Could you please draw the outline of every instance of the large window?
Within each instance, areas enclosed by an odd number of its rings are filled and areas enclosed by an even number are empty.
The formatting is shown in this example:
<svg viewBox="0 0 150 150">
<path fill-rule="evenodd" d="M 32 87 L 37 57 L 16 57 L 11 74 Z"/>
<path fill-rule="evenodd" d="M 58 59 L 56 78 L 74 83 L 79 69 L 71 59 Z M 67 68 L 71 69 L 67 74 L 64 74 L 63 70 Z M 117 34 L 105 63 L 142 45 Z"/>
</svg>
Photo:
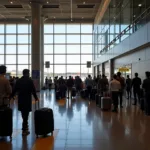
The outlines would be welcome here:
<svg viewBox="0 0 150 150">
<path fill-rule="evenodd" d="M 89 72 L 91 75 L 91 69 L 87 69 L 86 66 L 87 61 L 92 61 L 92 39 L 93 39 L 92 35 L 92 31 L 93 25 L 91 24 L 83 24 L 77 23 L 75 24 L 67 23 L 65 24 L 45 24 L 44 27 L 44 35 L 45 39 L 44 52 L 44 61 L 50 61 L 51 67 L 53 67 L 53 69 L 50 68 L 53 73 L 53 76 L 62 76 L 60 75 L 67 76 L 67 77 L 71 75 L 74 76 L 81 75 L 81 73 L 83 78 L 84 78 L 88 75 L 88 70 L 90 70 Z M 48 77 L 52 75 L 52 73 L 48 74 L 48 72 L 46 68 L 44 72 L 45 73 L 45 77 L 48 76 Z M 84 66 L 84 72 L 80 71 L 82 70 L 82 66 Z M 51 54 L 51 56 L 49 55 L 47 54 Z"/>
<path fill-rule="evenodd" d="M 44 62 L 40 62 L 44 64 L 46 60 L 50 62 L 50 68 L 48 69 L 44 66 L 44 77 L 48 77 L 61 76 L 67 77 L 71 75 L 74 76 L 78 75 L 83 77 L 87 76 L 88 72 L 86 66 L 87 61 L 92 61 L 92 30 L 93 24 L 87 24 L 75 23 L 77 24 L 69 23 L 54 24 L 44 24 L 44 45 L 43 49 L 44 53 Z M 31 69 L 32 58 L 31 35 L 31 24 L 0 24 L 0 65 L 5 64 L 7 67 L 7 71 L 13 75 L 21 77 L 23 69 L 27 68 Z M 81 67 L 84 66 L 84 70 L 83 67 Z"/>
</svg>

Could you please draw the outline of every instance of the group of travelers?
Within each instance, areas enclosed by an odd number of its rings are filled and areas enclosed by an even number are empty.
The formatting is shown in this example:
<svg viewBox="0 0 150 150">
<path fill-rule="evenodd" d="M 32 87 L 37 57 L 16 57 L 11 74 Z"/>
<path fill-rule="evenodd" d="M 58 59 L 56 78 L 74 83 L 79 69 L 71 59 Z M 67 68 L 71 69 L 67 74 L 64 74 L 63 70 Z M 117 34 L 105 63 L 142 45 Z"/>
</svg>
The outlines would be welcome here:
<svg viewBox="0 0 150 150">
<path fill-rule="evenodd" d="M 65 78 L 65 80 L 63 76 L 59 77 L 61 78 L 55 77 L 53 83 L 51 78 L 46 77 L 45 81 L 45 85 L 50 89 L 52 88 L 52 84 L 54 84 L 54 86 L 56 93 L 56 95 L 59 90 L 60 97 L 63 98 L 67 97 L 68 98 L 72 98 L 73 92 L 73 90 L 76 90 L 76 93 L 80 94 L 82 90 L 85 89 L 87 90 L 89 100 L 91 98 L 90 96 L 93 88 L 95 88 L 96 89 L 98 93 L 102 94 L 110 92 L 114 107 L 113 112 L 117 112 L 118 106 L 118 98 L 120 101 L 120 108 L 124 107 L 123 106 L 122 104 L 124 92 L 126 89 L 127 95 L 127 99 L 131 99 L 132 95 L 132 91 L 133 91 L 134 101 L 133 105 L 137 105 L 137 103 L 141 103 L 141 98 L 145 97 L 144 98 L 144 107 L 145 113 L 146 115 L 150 115 L 150 99 L 149 101 L 150 95 L 150 72 L 146 72 L 145 75 L 146 75 L 146 79 L 142 82 L 141 78 L 138 77 L 138 73 L 135 73 L 135 77 L 131 80 L 128 74 L 126 79 L 122 77 L 120 72 L 118 72 L 118 73 L 114 75 L 112 81 L 111 79 L 110 83 L 105 75 L 97 75 L 99 76 L 92 78 L 90 74 L 84 81 L 78 76 L 77 75 L 74 79 L 71 75 L 69 78 Z M 15 97 L 16 93 L 17 94 L 18 100 L 18 110 L 22 112 L 21 113 L 23 119 L 22 128 L 22 134 L 25 135 L 29 134 L 28 119 L 29 113 L 32 109 L 32 94 L 37 102 L 38 100 L 39 101 L 34 84 L 30 76 L 30 72 L 27 68 L 23 70 L 23 75 L 21 78 L 15 77 L 10 77 L 9 80 L 5 77 L 7 69 L 6 66 L 2 65 L 1 67 L 0 65 L 0 109 L 5 107 L 9 104 L 9 100 Z"/>
<path fill-rule="evenodd" d="M 141 78 L 138 77 L 138 73 L 135 73 L 135 77 L 132 79 L 130 79 L 129 75 L 127 75 L 127 79 L 124 79 L 124 77 L 122 77 L 120 72 L 118 72 L 116 76 L 116 73 L 113 77 L 112 81 L 110 81 L 110 87 L 111 95 L 113 102 L 114 107 L 113 111 L 116 112 L 117 112 L 118 104 L 118 96 L 120 100 L 120 108 L 122 108 L 122 99 L 125 89 L 127 93 L 127 99 L 131 99 L 132 97 L 132 90 L 133 92 L 134 101 L 133 105 L 137 105 L 137 102 L 139 105 L 143 105 L 144 108 L 142 109 L 146 112 L 144 113 L 149 116 L 150 114 L 150 99 L 149 101 L 150 95 L 150 72 L 145 72 L 146 79 L 142 82 Z M 144 102 L 143 100 L 144 97 Z"/>
<path fill-rule="evenodd" d="M 9 81 L 6 77 L 5 77 L 7 69 L 6 66 L 2 65 L 0 67 L 0 109 L 7 110 L 8 107 L 10 103 L 10 99 L 13 99 L 17 93 L 18 105 L 18 110 L 21 111 L 22 119 L 23 119 L 22 128 L 22 136 L 27 135 L 31 132 L 29 132 L 28 119 L 29 113 L 32 109 L 32 94 L 37 102 L 38 100 L 38 96 L 37 96 L 35 87 L 33 82 L 31 78 L 30 77 L 30 72 L 28 69 L 24 69 L 23 72 L 23 76 L 19 79 L 20 78 L 10 77 Z"/>
</svg>

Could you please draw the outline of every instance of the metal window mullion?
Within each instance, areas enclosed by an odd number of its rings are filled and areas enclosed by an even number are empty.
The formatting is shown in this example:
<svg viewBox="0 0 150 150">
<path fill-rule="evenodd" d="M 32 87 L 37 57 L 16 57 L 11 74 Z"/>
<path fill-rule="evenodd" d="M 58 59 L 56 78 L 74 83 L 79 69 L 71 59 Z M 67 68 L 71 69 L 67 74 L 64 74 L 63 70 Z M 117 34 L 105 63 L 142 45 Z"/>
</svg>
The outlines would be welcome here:
<svg viewBox="0 0 150 150">
<path fill-rule="evenodd" d="M 80 22 L 80 78 L 82 74 L 81 71 L 82 70 L 81 63 L 82 59 L 81 54 L 82 49 L 81 51 L 81 43 L 82 45 L 81 40 L 81 28 L 82 24 Z"/>
<path fill-rule="evenodd" d="M 30 60 L 30 56 L 31 58 L 30 53 L 30 31 L 29 22 L 28 25 L 28 67 L 30 71 L 30 62 L 31 64 Z"/>
<path fill-rule="evenodd" d="M 16 74 L 18 77 L 18 24 L 16 24 Z"/>
<path fill-rule="evenodd" d="M 4 24 L 4 65 L 6 65 L 6 24 Z"/>
<path fill-rule="evenodd" d="M 54 53 L 55 55 L 55 50 L 54 37 L 54 33 L 55 31 L 54 26 L 55 24 L 53 22 L 53 77 L 54 79 L 55 71 L 55 60 Z"/>
<path fill-rule="evenodd" d="M 68 74 L 67 71 L 68 71 L 67 68 L 67 22 L 65 25 L 65 70 L 66 74 L 65 72 L 66 76 L 66 78 Z"/>
</svg>

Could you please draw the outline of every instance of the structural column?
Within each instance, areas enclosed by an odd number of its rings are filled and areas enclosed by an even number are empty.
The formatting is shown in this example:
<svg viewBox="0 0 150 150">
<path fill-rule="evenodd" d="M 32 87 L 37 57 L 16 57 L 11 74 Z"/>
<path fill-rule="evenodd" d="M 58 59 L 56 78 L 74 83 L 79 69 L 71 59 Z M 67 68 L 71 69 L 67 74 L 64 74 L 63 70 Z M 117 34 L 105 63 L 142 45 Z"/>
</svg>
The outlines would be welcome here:
<svg viewBox="0 0 150 150">
<path fill-rule="evenodd" d="M 40 65 L 41 68 L 41 85 L 43 88 L 44 84 L 44 66 L 45 68 L 44 63 L 44 17 L 41 17 L 41 55 L 40 53 L 41 64 L 40 62 L 41 66 Z"/>
<path fill-rule="evenodd" d="M 32 69 L 32 78 L 36 87 L 36 90 L 39 91 L 40 91 L 41 77 L 41 60 L 40 56 L 41 52 L 41 25 L 42 27 L 41 22 L 41 5 L 39 3 L 33 2 L 32 3 L 32 32 L 32 65 L 31 63 Z"/>
<path fill-rule="evenodd" d="M 114 62 L 112 58 L 110 61 L 109 59 L 110 71 L 110 79 L 112 79 L 114 74 Z"/>
</svg>

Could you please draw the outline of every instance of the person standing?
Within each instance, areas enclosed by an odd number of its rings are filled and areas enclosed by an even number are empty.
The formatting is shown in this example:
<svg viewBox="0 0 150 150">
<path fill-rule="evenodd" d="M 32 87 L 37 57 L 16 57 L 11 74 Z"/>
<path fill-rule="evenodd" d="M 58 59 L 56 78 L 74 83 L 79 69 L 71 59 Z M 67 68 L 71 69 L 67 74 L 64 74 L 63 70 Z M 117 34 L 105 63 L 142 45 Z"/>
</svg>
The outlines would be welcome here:
<svg viewBox="0 0 150 150">
<path fill-rule="evenodd" d="M 118 106 L 118 98 L 121 87 L 121 85 L 119 81 L 117 79 L 117 75 L 115 75 L 114 74 L 113 79 L 110 83 L 110 90 L 113 102 L 114 108 L 112 111 L 115 112 L 117 112 Z"/>
<path fill-rule="evenodd" d="M 98 86 L 100 91 L 103 96 L 106 91 L 107 93 L 108 87 L 109 85 L 108 80 L 104 74 L 103 73 L 101 80 L 100 78 L 98 85 L 100 86 Z"/>
<path fill-rule="evenodd" d="M 125 86 L 125 79 L 122 77 L 120 72 L 118 72 L 117 75 L 117 79 L 120 83 L 121 84 L 121 88 L 119 92 L 120 106 L 120 108 L 123 108 L 122 103 L 123 99 L 123 95 Z"/>
<path fill-rule="evenodd" d="M 48 86 L 48 78 L 46 76 L 45 81 L 45 87 L 47 90 Z"/>
<path fill-rule="evenodd" d="M 146 72 L 145 75 L 146 73 L 146 78 L 143 82 L 143 85 L 142 86 L 145 92 L 145 111 L 146 115 L 150 116 L 150 72 Z"/>
<path fill-rule="evenodd" d="M 52 81 L 51 76 L 48 81 L 49 89 L 50 91 L 52 86 Z"/>
<path fill-rule="evenodd" d="M 29 76 L 30 75 L 30 71 L 28 69 L 24 69 L 23 72 L 23 76 L 17 81 L 12 93 L 11 97 L 14 97 L 17 92 L 18 94 L 18 110 L 21 111 L 22 116 L 23 120 L 22 127 L 23 132 L 22 133 L 23 136 L 26 135 L 30 134 L 28 127 L 28 119 L 29 113 L 32 109 L 32 93 L 36 101 L 38 101 L 38 97 L 37 96 L 35 87 L 32 80 Z"/>
<path fill-rule="evenodd" d="M 9 103 L 10 102 L 6 99 L 4 98 L 10 97 L 11 91 L 12 93 L 12 87 L 11 89 L 10 82 L 8 81 L 9 80 L 5 78 L 6 72 L 6 66 L 2 66 L 4 65 L 0 66 L 0 107 L 7 106 Z"/>
<path fill-rule="evenodd" d="M 135 77 L 132 81 L 132 84 L 134 96 L 134 101 L 133 105 L 136 105 L 137 103 L 137 94 L 138 96 L 138 100 L 140 103 L 140 90 L 141 82 L 141 78 L 138 77 L 138 73 L 135 73 Z"/>
<path fill-rule="evenodd" d="M 129 76 L 130 75 L 127 75 L 126 84 L 127 98 L 127 99 L 131 98 L 131 84 L 132 82 Z"/>
<path fill-rule="evenodd" d="M 92 81 L 91 75 L 88 75 L 88 77 L 85 82 L 86 87 L 88 91 L 88 98 L 91 98 L 91 94 L 93 83 L 93 79 Z"/>
<path fill-rule="evenodd" d="M 69 100 L 69 94 L 70 92 L 72 96 L 72 88 L 74 84 L 74 82 L 71 76 L 70 75 L 68 81 L 67 79 L 67 83 L 66 86 L 67 84 L 68 97 L 67 97 Z"/>
</svg>

